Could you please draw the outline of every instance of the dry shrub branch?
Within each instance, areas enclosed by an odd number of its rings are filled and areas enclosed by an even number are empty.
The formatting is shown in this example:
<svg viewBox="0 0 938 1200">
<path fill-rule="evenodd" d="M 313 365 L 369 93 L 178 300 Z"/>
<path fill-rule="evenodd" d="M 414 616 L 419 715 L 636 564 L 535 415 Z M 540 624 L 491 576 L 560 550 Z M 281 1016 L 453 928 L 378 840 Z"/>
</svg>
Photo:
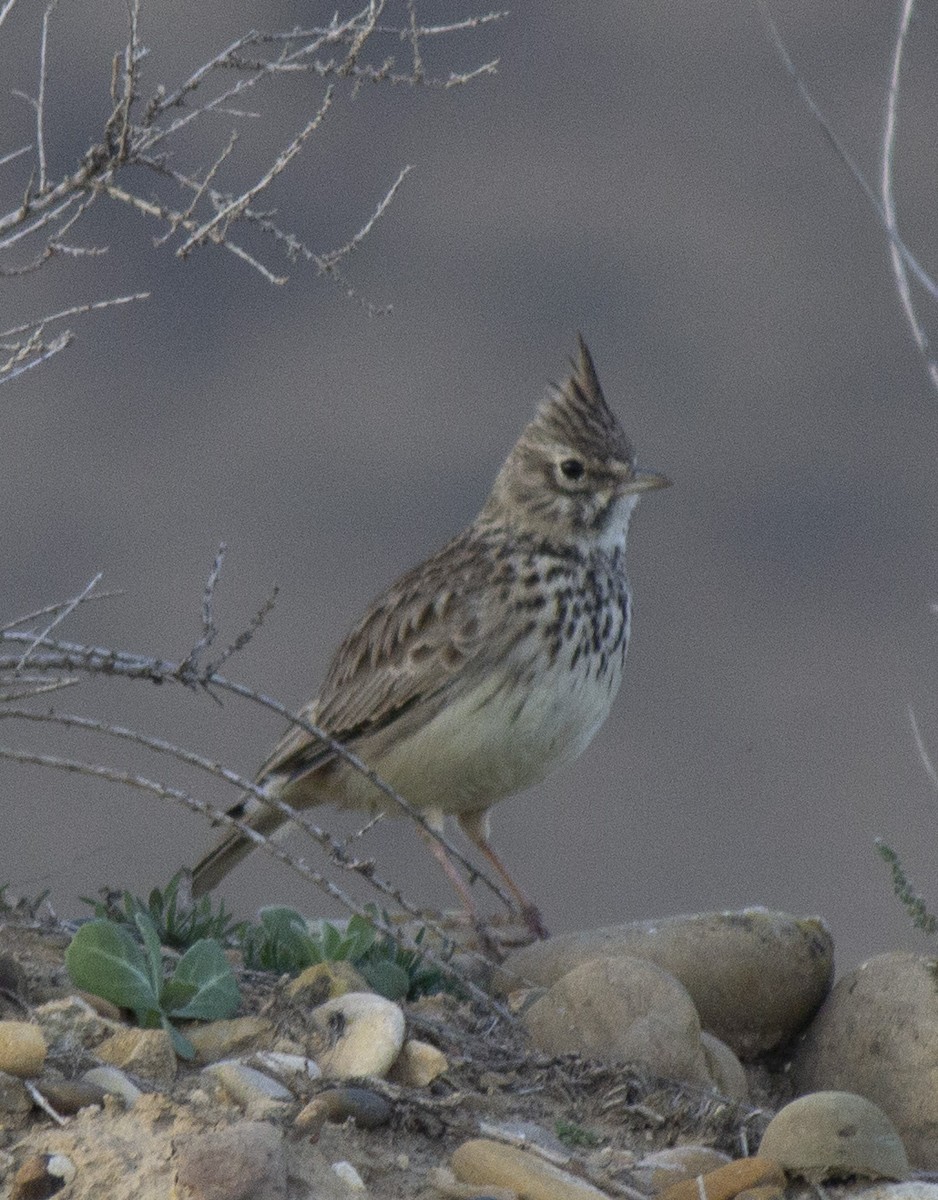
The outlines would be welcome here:
<svg viewBox="0 0 938 1200">
<path fill-rule="evenodd" d="M 283 31 L 253 30 L 240 34 L 174 84 L 152 83 L 160 68 L 144 43 L 146 25 L 161 20 L 159 5 L 130 0 L 124 33 L 116 26 L 110 79 L 100 81 L 108 102 L 97 117 L 89 111 L 86 140 L 52 156 L 52 136 L 72 98 L 49 64 L 57 32 L 58 0 L 40 9 L 30 0 L 8 0 L 0 6 L 0 71 L 3 75 L 4 40 L 17 24 L 36 35 L 36 72 L 30 91 L 13 90 L 13 98 L 33 109 L 33 140 L 26 145 L 0 146 L 0 275 L 17 278 L 41 270 L 54 260 L 92 261 L 107 252 L 108 246 L 80 244 L 81 231 L 92 209 L 113 203 L 157 225 L 156 245 L 170 247 L 181 261 L 211 247 L 231 254 L 271 284 L 282 284 L 295 263 L 305 263 L 355 296 L 345 274 L 347 263 L 394 201 L 411 167 L 404 164 L 376 202 L 363 198 L 359 224 L 338 247 L 314 250 L 300 234 L 282 227 L 274 211 L 258 207 L 275 181 L 305 149 L 337 108 L 352 102 L 364 86 L 406 87 L 412 90 L 459 87 L 496 70 L 497 59 L 433 73 L 425 65 L 427 43 L 449 43 L 505 16 L 495 11 L 435 25 L 420 22 L 416 0 L 373 0 L 352 12 L 333 12 L 323 24 Z M 147 298 L 148 293 L 130 291 L 20 323 L 0 333 L 0 382 L 12 379 L 65 349 L 75 337 L 65 320 Z M 283 132 L 261 169 L 239 152 L 240 130 L 253 120 L 274 114 L 278 125 L 289 120 L 283 89 L 299 76 L 308 81 L 307 114 L 297 131 Z M 218 118 L 238 124 L 219 138 Z M 187 161 L 203 162 L 211 145 L 209 164 L 185 166 Z M 193 130 L 205 126 L 203 140 L 193 139 Z M 52 159 L 70 163 L 64 171 Z"/>
</svg>

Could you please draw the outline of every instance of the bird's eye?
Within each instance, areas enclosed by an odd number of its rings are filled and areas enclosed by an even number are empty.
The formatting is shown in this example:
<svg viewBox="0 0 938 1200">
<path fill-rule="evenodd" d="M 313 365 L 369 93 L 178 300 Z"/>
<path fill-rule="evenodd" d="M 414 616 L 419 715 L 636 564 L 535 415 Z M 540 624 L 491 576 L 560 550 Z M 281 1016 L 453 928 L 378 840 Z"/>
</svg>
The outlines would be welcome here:
<svg viewBox="0 0 938 1200">
<path fill-rule="evenodd" d="M 580 479 L 585 472 L 585 466 L 581 460 L 574 458 L 568 458 L 561 461 L 559 465 L 560 471 L 564 478 L 570 481 L 575 481 Z"/>
</svg>

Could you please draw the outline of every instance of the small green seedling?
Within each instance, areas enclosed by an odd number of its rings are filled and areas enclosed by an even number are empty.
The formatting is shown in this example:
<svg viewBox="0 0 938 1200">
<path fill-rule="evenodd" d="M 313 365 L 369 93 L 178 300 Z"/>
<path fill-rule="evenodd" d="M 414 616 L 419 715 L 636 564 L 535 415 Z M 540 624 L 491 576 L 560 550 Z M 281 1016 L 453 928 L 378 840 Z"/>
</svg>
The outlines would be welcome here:
<svg viewBox="0 0 938 1200">
<path fill-rule="evenodd" d="M 146 914 L 153 924 L 161 944 L 176 949 L 185 950 L 199 941 L 208 938 L 224 943 L 240 933 L 241 925 L 234 921 L 223 902 L 219 902 L 217 911 L 213 910 L 213 900 L 207 895 L 194 902 L 181 903 L 178 894 L 183 872 L 176 872 L 164 889 L 154 888 L 146 901 L 128 892 L 116 893 L 110 889 L 102 889 L 103 900 L 82 899 L 94 909 L 96 917 L 108 919 L 128 926 L 132 933 L 136 932 L 135 918 L 138 913 Z"/>
<path fill-rule="evenodd" d="M 220 943 L 205 938 L 188 947 L 169 976 L 164 975 L 160 939 L 148 914 L 137 911 L 133 920 L 143 945 L 135 939 L 128 926 L 98 917 L 79 928 L 66 952 L 66 967 L 73 982 L 79 987 L 133 1012 L 138 1023 L 145 1028 L 165 1028 L 179 1057 L 190 1059 L 195 1056 L 194 1046 L 173 1026 L 172 1021 L 189 1019 L 214 1020 L 232 1016 L 240 1002 L 238 986 Z"/>
<path fill-rule="evenodd" d="M 555 1124 L 555 1131 L 558 1139 L 571 1149 L 582 1148 L 594 1148 L 602 1144 L 603 1138 L 595 1132 L 577 1124 L 563 1119 L 558 1119 Z"/>
<path fill-rule="evenodd" d="M 438 967 L 427 964 L 419 948 L 426 930 L 420 930 L 415 939 L 416 949 L 401 949 L 390 935 L 381 935 L 367 919 L 356 914 L 351 917 L 343 931 L 327 921 L 320 922 L 317 932 L 312 932 L 301 914 L 290 908 L 277 906 L 261 909 L 259 924 L 245 930 L 242 942 L 245 963 L 249 968 L 294 974 L 320 962 L 348 961 L 355 966 L 374 990 L 392 1000 L 413 999 L 423 994 L 440 990 L 443 985 L 443 973 Z"/>
</svg>

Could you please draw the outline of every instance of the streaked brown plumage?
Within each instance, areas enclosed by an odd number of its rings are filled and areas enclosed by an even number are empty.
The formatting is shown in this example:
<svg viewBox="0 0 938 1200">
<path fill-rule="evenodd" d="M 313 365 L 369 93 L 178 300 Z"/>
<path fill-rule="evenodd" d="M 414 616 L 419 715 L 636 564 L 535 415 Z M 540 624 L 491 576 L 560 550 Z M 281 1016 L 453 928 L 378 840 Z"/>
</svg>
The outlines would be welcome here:
<svg viewBox="0 0 938 1200">
<path fill-rule="evenodd" d="M 321 689 L 300 712 L 371 766 L 438 829 L 450 813 L 505 880 L 533 933 L 546 934 L 539 912 L 514 883 L 488 842 L 488 809 L 500 799 L 542 780 L 554 767 L 578 757 L 605 719 L 620 684 L 629 631 L 630 599 L 624 564 L 629 516 L 642 492 L 668 485 L 665 476 L 636 470 L 634 450 L 604 400 L 589 352 L 580 338 L 577 357 L 564 384 L 552 387 L 505 462 L 479 515 L 462 533 L 380 595 L 339 647 Z M 389 802 L 358 772 L 301 729 L 292 726 L 260 769 L 258 784 L 297 809 L 325 803 L 379 810 Z M 254 845 L 234 830 L 194 868 L 193 891 L 198 896 L 216 885 Z M 285 822 L 282 814 L 251 799 L 239 808 L 256 830 L 269 835 Z M 435 840 L 431 846 L 469 906 L 468 891 Z"/>
</svg>

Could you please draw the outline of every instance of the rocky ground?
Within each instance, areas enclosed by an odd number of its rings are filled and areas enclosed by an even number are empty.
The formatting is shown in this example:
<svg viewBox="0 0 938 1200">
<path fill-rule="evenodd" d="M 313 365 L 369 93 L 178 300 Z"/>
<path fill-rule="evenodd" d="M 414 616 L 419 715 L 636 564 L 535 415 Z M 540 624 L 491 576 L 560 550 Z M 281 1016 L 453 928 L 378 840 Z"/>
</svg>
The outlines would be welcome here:
<svg viewBox="0 0 938 1200">
<path fill-rule="evenodd" d="M 370 993 L 346 964 L 321 964 L 294 980 L 238 969 L 243 1003 L 236 1017 L 187 1029 L 198 1053 L 192 1063 L 178 1059 L 164 1030 L 139 1030 L 107 1002 L 76 994 L 63 965 L 70 934 L 58 922 L 12 913 L 0 926 L 0 1190 L 12 1200 L 106 1197 L 110 1200 L 397 1200 L 406 1196 L 554 1200 L 661 1195 L 668 1200 L 732 1198 L 778 1200 L 826 1177 L 909 1177 L 910 1167 L 938 1167 L 934 1097 L 899 1133 L 863 1087 L 867 1100 L 811 1098 L 807 1111 L 783 1107 L 799 1091 L 849 1087 L 849 1063 L 835 1045 L 838 1024 L 861 1046 L 860 1065 L 868 1069 L 871 1050 L 851 1011 L 837 1018 L 830 937 L 820 922 L 752 910 L 636 924 L 560 938 L 519 951 L 488 981 L 489 1004 L 442 993 L 399 1006 Z M 877 1185 L 876 1198 L 937 1200 L 938 1188 L 921 1172 L 916 1183 Z M 913 1036 L 938 1019 L 933 976 Z M 920 1060 L 922 1096 L 934 1089 L 937 1058 Z M 773 1155 L 753 1157 L 777 1109 L 787 1112 L 765 1139 Z M 844 992 L 850 1002 L 870 977 L 869 969 Z M 897 976 L 891 965 L 876 967 L 893 993 Z M 917 980 L 927 968 L 917 959 L 911 968 Z M 877 1060 L 883 1075 L 883 1020 Z"/>
</svg>

